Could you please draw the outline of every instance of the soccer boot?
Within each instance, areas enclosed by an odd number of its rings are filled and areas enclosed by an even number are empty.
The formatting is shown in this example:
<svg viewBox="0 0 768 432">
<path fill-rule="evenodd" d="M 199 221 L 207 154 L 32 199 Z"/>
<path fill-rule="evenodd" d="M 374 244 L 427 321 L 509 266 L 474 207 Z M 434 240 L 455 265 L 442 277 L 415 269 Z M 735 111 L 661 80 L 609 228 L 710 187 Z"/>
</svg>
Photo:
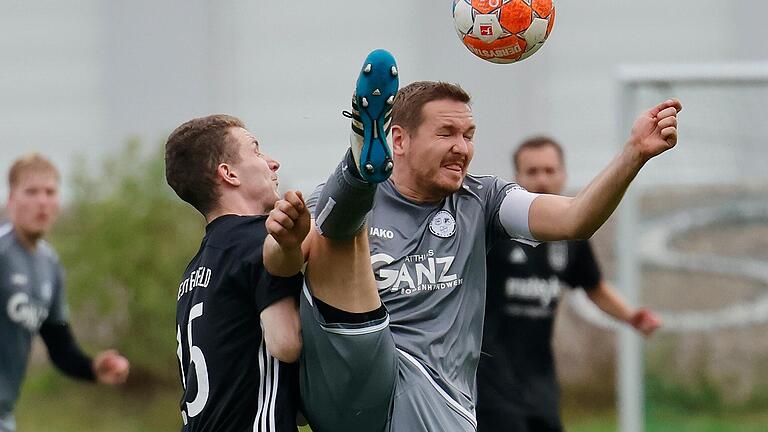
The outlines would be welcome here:
<svg viewBox="0 0 768 432">
<path fill-rule="evenodd" d="M 350 138 L 350 145 L 354 159 L 361 177 L 369 183 L 379 183 L 385 181 L 391 174 L 394 166 L 390 147 L 388 141 L 392 110 L 399 85 L 398 70 L 394 57 L 386 50 L 379 49 L 370 53 L 366 58 L 358 78 L 352 102 L 352 112 L 343 112 L 352 119 Z"/>
</svg>

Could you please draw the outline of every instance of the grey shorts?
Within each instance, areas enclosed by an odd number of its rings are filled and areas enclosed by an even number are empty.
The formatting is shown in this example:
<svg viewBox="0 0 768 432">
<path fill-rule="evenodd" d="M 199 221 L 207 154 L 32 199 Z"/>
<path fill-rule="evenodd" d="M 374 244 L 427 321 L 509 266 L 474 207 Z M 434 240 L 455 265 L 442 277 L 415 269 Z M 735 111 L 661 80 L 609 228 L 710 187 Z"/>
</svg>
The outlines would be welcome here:
<svg viewBox="0 0 768 432">
<path fill-rule="evenodd" d="M 300 361 L 300 387 L 303 406 L 309 424 L 315 432 L 431 432 L 436 431 L 473 432 L 477 429 L 474 415 L 446 396 L 427 375 L 416 359 L 396 348 L 389 326 L 389 316 L 362 324 L 328 324 L 313 304 L 309 291 L 305 287 L 300 303 L 303 349 Z"/>
</svg>

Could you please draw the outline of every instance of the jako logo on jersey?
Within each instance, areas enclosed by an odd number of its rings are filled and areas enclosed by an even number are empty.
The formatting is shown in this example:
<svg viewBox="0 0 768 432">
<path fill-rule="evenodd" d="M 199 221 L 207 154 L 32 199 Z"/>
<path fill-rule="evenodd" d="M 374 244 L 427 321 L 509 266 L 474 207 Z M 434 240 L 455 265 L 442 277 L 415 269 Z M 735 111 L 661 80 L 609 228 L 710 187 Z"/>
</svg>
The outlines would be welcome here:
<svg viewBox="0 0 768 432">
<path fill-rule="evenodd" d="M 31 332 L 37 331 L 42 323 L 48 317 L 48 308 L 30 301 L 29 296 L 25 293 L 15 293 L 9 300 L 7 306 L 7 313 L 11 321 L 19 324 Z"/>
<path fill-rule="evenodd" d="M 375 227 L 371 227 L 369 233 L 370 236 L 373 236 L 386 239 L 393 239 L 394 237 L 394 233 L 393 231 Z"/>
<path fill-rule="evenodd" d="M 410 294 L 416 291 L 428 291 L 444 289 L 458 286 L 463 283 L 463 278 L 459 278 L 456 274 L 448 274 L 455 259 L 453 256 L 445 257 L 434 257 L 434 251 L 430 250 L 427 254 L 406 256 L 398 270 L 383 267 L 375 271 L 376 281 L 379 291 L 388 289 L 392 292 L 401 291 L 402 294 Z M 396 261 L 389 255 L 381 253 L 371 256 L 371 263 L 374 268 L 383 263 L 386 267 Z"/>
<path fill-rule="evenodd" d="M 432 219 L 429 225 L 429 229 L 435 236 L 443 238 L 451 237 L 456 232 L 456 222 L 454 217 L 447 210 L 440 210 Z"/>
</svg>

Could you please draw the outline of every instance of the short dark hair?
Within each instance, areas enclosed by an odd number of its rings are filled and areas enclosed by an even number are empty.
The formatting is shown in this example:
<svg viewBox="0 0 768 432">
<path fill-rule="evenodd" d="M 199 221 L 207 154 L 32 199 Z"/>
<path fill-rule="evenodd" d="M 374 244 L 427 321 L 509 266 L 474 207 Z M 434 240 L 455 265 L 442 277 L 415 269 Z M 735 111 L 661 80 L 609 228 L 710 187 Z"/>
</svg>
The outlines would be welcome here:
<svg viewBox="0 0 768 432">
<path fill-rule="evenodd" d="M 547 136 L 535 136 L 525 140 L 513 151 L 512 158 L 513 165 L 516 171 L 519 169 L 519 157 L 522 152 L 529 149 L 538 149 L 550 146 L 556 150 L 558 154 L 561 163 L 564 164 L 564 153 L 560 144 L 552 138 Z"/>
<path fill-rule="evenodd" d="M 431 101 L 448 99 L 470 104 L 471 98 L 467 92 L 457 85 L 444 82 L 423 81 L 419 81 L 410 84 L 399 90 L 396 97 L 392 115 L 392 125 L 398 125 L 411 132 L 415 132 L 421 124 L 423 120 L 423 114 L 422 109 L 424 105 Z"/>
<path fill-rule="evenodd" d="M 180 198 L 193 206 L 201 213 L 205 215 L 217 206 L 220 195 L 216 173 L 220 163 L 235 163 L 239 161 L 239 154 L 237 146 L 233 145 L 228 137 L 231 128 L 244 128 L 243 122 L 237 118 L 229 115 L 217 114 L 193 119 L 182 124 L 172 132 L 167 141 L 165 151 L 166 178 L 167 182 Z"/>
</svg>

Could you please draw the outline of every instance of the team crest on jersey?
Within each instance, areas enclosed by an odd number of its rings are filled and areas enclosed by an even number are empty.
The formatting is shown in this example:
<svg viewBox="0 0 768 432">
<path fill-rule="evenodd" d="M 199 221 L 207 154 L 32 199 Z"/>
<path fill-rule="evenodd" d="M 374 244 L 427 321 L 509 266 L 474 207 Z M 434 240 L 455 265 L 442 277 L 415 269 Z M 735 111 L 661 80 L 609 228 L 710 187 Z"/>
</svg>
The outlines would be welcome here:
<svg viewBox="0 0 768 432">
<path fill-rule="evenodd" d="M 568 262 L 568 250 L 566 242 L 554 242 L 549 244 L 548 252 L 548 256 L 549 264 L 552 269 L 557 272 L 563 271 L 566 267 Z"/>
<path fill-rule="evenodd" d="M 438 237 L 445 238 L 453 236 L 456 230 L 456 222 L 454 217 L 447 210 L 440 210 L 432 219 L 429 225 L 430 232 Z"/>
</svg>

